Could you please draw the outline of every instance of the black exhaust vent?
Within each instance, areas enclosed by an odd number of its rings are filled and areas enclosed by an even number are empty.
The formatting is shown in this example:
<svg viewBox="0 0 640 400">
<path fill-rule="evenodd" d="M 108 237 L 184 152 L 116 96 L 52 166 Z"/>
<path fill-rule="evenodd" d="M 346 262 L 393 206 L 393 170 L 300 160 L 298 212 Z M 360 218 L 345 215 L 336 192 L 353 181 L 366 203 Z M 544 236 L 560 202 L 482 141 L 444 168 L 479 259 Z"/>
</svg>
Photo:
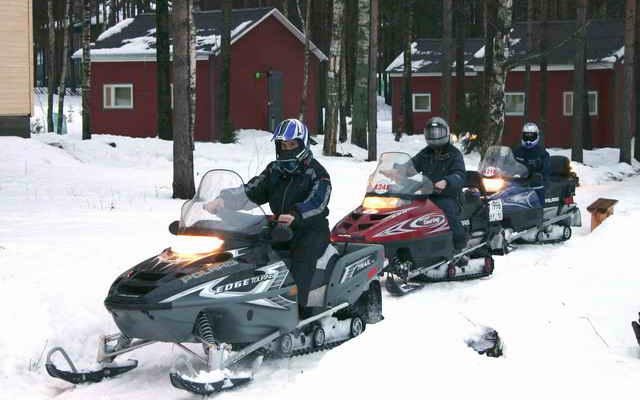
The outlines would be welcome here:
<svg viewBox="0 0 640 400">
<path fill-rule="evenodd" d="M 165 273 L 153 272 L 142 271 L 135 274 L 134 279 L 149 282 L 154 282 L 158 281 L 167 275 Z"/>
</svg>

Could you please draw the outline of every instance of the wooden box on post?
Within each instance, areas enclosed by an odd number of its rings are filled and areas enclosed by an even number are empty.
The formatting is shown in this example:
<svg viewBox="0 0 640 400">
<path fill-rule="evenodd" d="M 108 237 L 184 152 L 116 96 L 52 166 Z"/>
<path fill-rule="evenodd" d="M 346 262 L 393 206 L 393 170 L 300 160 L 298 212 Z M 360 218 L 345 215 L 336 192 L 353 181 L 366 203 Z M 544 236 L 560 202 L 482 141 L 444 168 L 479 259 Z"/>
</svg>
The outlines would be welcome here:
<svg viewBox="0 0 640 400">
<path fill-rule="evenodd" d="M 599 198 L 589 206 L 588 205 L 587 209 L 591 214 L 591 231 L 598 227 L 606 218 L 613 214 L 615 205 L 619 201 L 614 199 Z"/>
</svg>

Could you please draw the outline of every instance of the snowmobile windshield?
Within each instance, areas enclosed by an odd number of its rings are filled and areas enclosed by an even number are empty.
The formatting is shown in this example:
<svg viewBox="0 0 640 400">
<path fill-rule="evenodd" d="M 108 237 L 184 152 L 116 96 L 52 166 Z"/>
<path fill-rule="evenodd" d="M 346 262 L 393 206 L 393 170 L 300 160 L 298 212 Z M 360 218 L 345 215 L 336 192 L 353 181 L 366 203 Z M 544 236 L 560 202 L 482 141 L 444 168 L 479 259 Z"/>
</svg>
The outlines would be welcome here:
<svg viewBox="0 0 640 400">
<path fill-rule="evenodd" d="M 206 234 L 238 235 L 242 236 L 259 234 L 268 222 L 265 214 L 262 208 L 254 203 L 247 197 L 243 180 L 237 173 L 229 170 L 211 170 L 204 175 L 193 199 L 186 202 L 182 208 L 180 223 L 180 229 L 184 231 L 194 230 L 199 233 Z"/>
<path fill-rule="evenodd" d="M 511 149 L 506 146 L 491 146 L 488 149 L 478 168 L 478 172 L 485 178 L 528 178 L 528 170 L 526 166 L 516 160 Z"/>
<path fill-rule="evenodd" d="M 433 184 L 427 177 L 416 171 L 410 155 L 406 153 L 394 152 L 388 152 L 381 155 L 377 167 L 369 179 L 367 190 L 367 196 L 396 197 L 408 199 L 417 198 L 424 198 L 433 192 Z"/>
</svg>

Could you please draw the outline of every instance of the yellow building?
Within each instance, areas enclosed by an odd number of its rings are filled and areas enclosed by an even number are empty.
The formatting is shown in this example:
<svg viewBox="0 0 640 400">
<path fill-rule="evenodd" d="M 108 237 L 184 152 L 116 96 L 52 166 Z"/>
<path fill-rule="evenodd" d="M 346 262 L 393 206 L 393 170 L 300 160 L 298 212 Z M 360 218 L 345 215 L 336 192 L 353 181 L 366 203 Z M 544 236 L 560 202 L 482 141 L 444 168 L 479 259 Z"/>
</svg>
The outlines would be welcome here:
<svg viewBox="0 0 640 400">
<path fill-rule="evenodd" d="M 0 0 L 0 136 L 15 135 L 29 138 L 29 118 L 32 112 L 33 74 L 33 45 L 32 12 L 32 0 Z"/>
</svg>

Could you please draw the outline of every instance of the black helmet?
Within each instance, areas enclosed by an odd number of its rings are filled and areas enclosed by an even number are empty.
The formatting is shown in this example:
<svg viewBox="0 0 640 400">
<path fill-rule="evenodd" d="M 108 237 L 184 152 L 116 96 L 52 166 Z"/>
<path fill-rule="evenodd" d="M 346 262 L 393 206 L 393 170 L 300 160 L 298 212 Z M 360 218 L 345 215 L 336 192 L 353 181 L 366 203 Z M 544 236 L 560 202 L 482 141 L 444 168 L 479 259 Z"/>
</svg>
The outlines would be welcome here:
<svg viewBox="0 0 640 400">
<path fill-rule="evenodd" d="M 450 132 L 449 127 L 447 123 L 443 118 L 437 117 L 433 117 L 428 121 L 424 130 L 424 133 L 427 144 L 431 147 L 440 147 L 444 146 L 448 144 L 450 140 Z"/>
</svg>

